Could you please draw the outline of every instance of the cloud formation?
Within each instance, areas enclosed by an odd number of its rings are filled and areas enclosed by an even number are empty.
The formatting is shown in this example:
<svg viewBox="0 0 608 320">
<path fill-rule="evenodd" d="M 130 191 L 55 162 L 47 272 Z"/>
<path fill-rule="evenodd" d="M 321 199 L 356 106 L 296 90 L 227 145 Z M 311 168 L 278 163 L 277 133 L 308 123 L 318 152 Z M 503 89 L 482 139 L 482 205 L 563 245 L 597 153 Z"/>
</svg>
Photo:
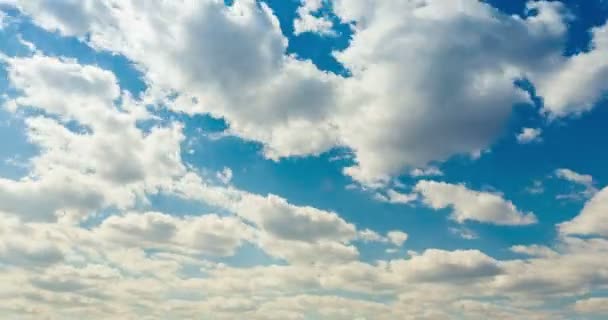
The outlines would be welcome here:
<svg viewBox="0 0 608 320">
<path fill-rule="evenodd" d="M 274 13 L 264 2 L 237 0 L 230 6 L 219 0 L 143 1 L 88 0 L 84 1 L 0 0 L 17 8 L 41 28 L 58 32 L 58 37 L 75 37 L 92 48 L 126 56 L 142 73 L 148 89 L 136 98 L 122 89 L 115 74 L 101 67 L 33 51 L 21 57 L 1 56 L 10 88 L 1 107 L 13 118 L 23 120 L 27 142 L 38 150 L 27 162 L 25 176 L 0 180 L 0 313 L 10 318 L 38 319 L 50 315 L 58 319 L 89 318 L 338 319 L 557 319 L 606 314 L 605 297 L 594 297 L 608 286 L 608 219 L 608 188 L 596 191 L 593 177 L 558 168 L 555 176 L 595 191 L 577 216 L 556 226 L 559 234 L 554 243 L 509 245 L 501 251 L 458 247 L 457 242 L 436 248 L 413 249 L 415 225 L 374 230 L 337 210 L 300 204 L 273 193 L 259 194 L 237 188 L 230 168 L 209 174 L 183 159 L 184 124 L 158 115 L 161 108 L 190 115 L 207 114 L 227 120 L 228 133 L 263 145 L 263 156 L 273 159 L 320 154 L 335 147 L 347 147 L 355 157 L 344 171 L 380 201 L 445 210 L 457 227 L 445 230 L 476 243 L 486 235 L 468 229 L 468 222 L 505 226 L 528 226 L 538 223 L 537 216 L 503 194 L 470 189 L 467 185 L 419 179 L 423 177 L 448 175 L 433 165 L 457 154 L 476 154 L 488 148 L 501 132 L 514 104 L 531 102 L 527 93 L 513 82 L 524 78 L 530 80 L 544 99 L 543 113 L 552 119 L 589 111 L 605 90 L 606 26 L 594 28 L 592 48 L 571 58 L 562 55 L 567 28 L 565 8 L 559 2 L 531 1 L 524 16 L 508 15 L 486 3 L 474 0 L 378 1 L 363 0 L 303 1 L 295 22 L 297 32 L 331 33 L 331 24 L 316 15 L 321 5 L 327 5 L 342 22 L 350 24 L 354 33 L 347 48 L 333 55 L 351 72 L 348 77 L 320 70 L 313 63 L 285 53 L 289 44 Z M 170 210 L 149 210 L 156 195 L 205 207 L 179 216 Z M 523 130 L 522 143 L 534 140 L 541 132 Z M 401 185 L 391 179 L 404 173 L 413 185 Z"/>
<path fill-rule="evenodd" d="M 502 225 L 526 225 L 533 224 L 537 222 L 536 216 L 532 213 L 523 212 L 517 209 L 513 203 L 496 194 L 471 190 L 462 185 L 449 184 L 449 183 L 422 180 L 416 184 L 415 190 L 420 193 L 425 204 L 434 209 L 452 208 L 452 212 L 450 218 L 459 223 L 463 223 L 466 221 L 474 221 Z"/>
<path fill-rule="evenodd" d="M 353 74 L 347 78 L 320 71 L 310 62 L 286 55 L 287 40 L 281 33 L 276 17 L 264 3 L 257 5 L 251 0 L 239 0 L 227 8 L 220 0 L 187 1 L 179 5 L 160 1 L 138 2 L 86 1 L 66 4 L 74 14 L 66 15 L 46 0 L 16 2 L 20 8 L 44 28 L 79 37 L 86 36 L 92 46 L 122 54 L 133 60 L 144 70 L 151 96 L 159 99 L 176 92 L 180 97 L 171 103 L 172 109 L 189 113 L 207 113 L 227 120 L 232 134 L 264 144 L 266 156 L 273 159 L 322 153 L 336 146 L 345 146 L 353 150 L 357 164 L 344 172 L 363 183 L 370 184 L 386 181 L 409 167 L 422 167 L 433 161 L 442 161 L 455 154 L 474 154 L 488 148 L 502 128 L 514 104 L 530 102 L 528 95 L 513 83 L 518 79 L 529 78 L 545 101 L 545 111 L 554 117 L 587 111 L 605 90 L 601 57 L 604 49 L 605 27 L 598 27 L 593 33 L 594 45 L 591 51 L 571 57 L 562 57 L 566 28 L 564 8 L 559 2 L 529 2 L 527 17 L 507 15 L 485 3 L 474 0 L 383 3 L 379 1 L 330 1 L 334 12 L 343 22 L 352 24 L 353 36 L 348 47 L 334 56 Z M 319 18 L 309 15 L 321 6 L 321 1 L 304 1 L 299 10 L 304 30 L 330 30 L 329 24 L 319 28 Z M 145 30 L 156 37 L 149 37 L 131 30 Z M 564 89 L 564 83 L 577 83 L 577 88 Z M 432 39 L 420 34 L 436 34 Z M 385 45 L 387 38 L 391 38 L 391 46 Z"/>
</svg>

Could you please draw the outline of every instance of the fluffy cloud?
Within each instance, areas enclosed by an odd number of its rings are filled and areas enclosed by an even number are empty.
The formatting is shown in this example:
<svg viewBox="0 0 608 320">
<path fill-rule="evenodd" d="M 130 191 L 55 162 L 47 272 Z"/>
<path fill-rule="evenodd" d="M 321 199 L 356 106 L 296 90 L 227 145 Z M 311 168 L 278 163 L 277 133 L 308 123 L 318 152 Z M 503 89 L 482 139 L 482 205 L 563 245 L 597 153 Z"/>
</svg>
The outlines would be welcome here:
<svg viewBox="0 0 608 320">
<path fill-rule="evenodd" d="M 19 93 L 5 104 L 13 112 L 19 109 L 32 108 L 40 114 L 28 117 L 25 121 L 29 141 L 40 149 L 40 154 L 30 159 L 31 173 L 19 180 L 0 179 L 0 209 L 21 214 L 24 219 L 52 219 L 58 215 L 73 214 L 79 216 L 109 206 L 125 208 L 133 204 L 138 198 L 143 199 L 146 192 L 154 192 L 185 172 L 180 156 L 180 143 L 183 138 L 180 125 L 153 127 L 146 133 L 136 126 L 137 121 L 150 118 L 143 107 L 127 95 L 121 96 L 117 81 L 113 74 L 97 67 L 80 65 L 73 61 L 35 55 L 31 57 L 7 59 L 10 85 Z M 123 99 L 119 107 L 113 102 L 119 98 Z"/>
<path fill-rule="evenodd" d="M 100 226 L 96 228 L 95 232 L 99 232 L 104 239 L 120 242 L 127 246 L 162 249 L 175 251 L 196 252 L 209 255 L 231 256 L 244 240 L 251 239 L 253 230 L 238 219 L 233 217 L 220 217 L 216 215 L 205 215 L 197 217 L 180 218 L 156 212 L 148 212 L 143 214 L 131 213 L 120 216 L 112 216 L 102 222 Z"/>
<path fill-rule="evenodd" d="M 555 197 L 558 199 L 583 200 L 591 198 L 598 191 L 594 184 L 595 184 L 592 175 L 581 174 L 566 168 L 562 168 L 555 171 L 555 176 L 560 179 L 568 181 L 576 185 L 584 187 L 582 190 L 575 190 L 570 192 L 566 194 L 559 194 Z"/>
<path fill-rule="evenodd" d="M 228 7 L 221 0 L 189 1 L 180 4 L 161 1 L 149 1 L 145 3 L 134 1 L 115 3 L 111 1 L 91 1 L 75 4 L 74 11 L 82 12 L 83 23 L 74 23 L 75 17 L 62 15 L 55 11 L 45 10 L 46 6 L 52 6 L 52 1 L 39 1 L 18 3 L 22 10 L 33 15 L 37 23 L 46 28 L 57 29 L 67 35 L 89 35 L 91 45 L 123 54 L 140 65 L 151 88 L 149 97 L 161 99 L 176 92 L 180 95 L 175 101 L 166 101 L 175 110 L 190 113 L 206 113 L 226 119 L 233 134 L 265 144 L 267 157 L 273 158 L 323 152 L 337 143 L 332 124 L 320 122 L 335 103 L 335 76 L 319 71 L 310 61 L 300 61 L 284 54 L 287 43 L 280 30 L 277 20 L 265 4 L 258 5 L 254 0 L 241 0 Z M 93 6 L 103 7 L 93 13 L 87 9 Z M 132 30 L 146 30 L 141 33 Z"/>
<path fill-rule="evenodd" d="M 471 190 L 462 185 L 458 185 L 441 182 L 422 180 L 416 184 L 415 190 L 420 193 L 423 198 L 424 203 L 432 208 L 437 209 L 452 208 L 451 218 L 457 222 L 462 223 L 468 220 L 501 225 L 525 225 L 537 223 L 536 216 L 532 213 L 524 213 L 517 209 L 513 203 L 496 194 Z"/>
<path fill-rule="evenodd" d="M 333 23 L 329 18 L 316 16 L 318 12 L 323 6 L 323 0 L 302 0 L 302 4 L 297 11 L 298 17 L 294 22 L 294 34 L 298 35 L 302 33 L 309 32 L 317 33 L 323 35 L 334 35 L 336 31 L 333 31 Z"/>
<path fill-rule="evenodd" d="M 62 261 L 64 257 L 64 253 L 61 247 L 57 246 L 54 242 L 52 237 L 46 237 L 40 234 L 39 230 L 21 224 L 15 219 L 8 216 L 2 215 L 2 223 L 0 226 L 0 264 L 11 265 L 17 266 L 21 268 L 34 268 L 48 266 Z M 44 241 L 32 241 L 32 238 L 37 238 L 41 236 L 44 238 Z"/>
<path fill-rule="evenodd" d="M 566 26 L 563 20 L 563 9 L 559 2 L 533 2 L 529 4 L 530 14 L 525 17 L 505 15 L 488 4 L 474 0 L 413 2 L 351 1 L 332 0 L 331 6 L 344 23 L 353 23 L 353 37 L 348 48 L 334 56 L 351 71 L 352 77 L 344 78 L 320 71 L 310 61 L 301 61 L 284 54 L 287 43 L 272 12 L 263 3 L 259 5 L 251 0 L 241 0 L 228 7 L 218 0 L 188 1 L 178 4 L 159 1 L 138 2 L 88 1 L 66 3 L 70 10 L 60 10 L 48 0 L 15 2 L 42 27 L 85 38 L 92 46 L 123 54 L 140 65 L 151 88 L 148 96 L 161 99 L 176 92 L 179 98 L 169 103 L 174 110 L 190 113 L 207 113 L 228 120 L 231 134 L 263 143 L 268 158 L 317 154 L 336 146 L 346 146 L 353 150 L 357 164 L 344 172 L 366 184 L 384 182 L 409 167 L 423 167 L 431 161 L 442 161 L 455 154 L 477 153 L 488 147 L 509 116 L 513 104 L 529 101 L 527 95 L 512 83 L 519 78 L 530 78 L 545 98 L 547 111 L 560 115 L 579 111 L 567 105 L 589 106 L 601 96 L 604 64 L 596 64 L 604 49 L 604 27 L 594 31 L 594 50 L 570 58 L 561 56 Z M 303 1 L 298 24 L 312 19 L 317 29 L 320 21 L 309 14 L 319 8 L 321 1 Z M 571 82 L 571 75 L 577 75 L 577 89 L 564 90 L 562 83 Z M 432 39 L 421 35 L 434 34 Z M 578 72 L 585 68 L 591 72 Z"/>
<path fill-rule="evenodd" d="M 250 240 L 273 256 L 291 261 L 334 260 L 352 260 L 358 256 L 358 250 L 348 243 L 356 237 L 357 229 L 334 213 L 310 207 L 294 206 L 282 198 L 272 195 L 264 197 L 226 187 L 211 187 L 198 175 L 187 170 L 180 157 L 180 144 L 183 139 L 180 125 L 174 124 L 168 127 L 151 126 L 149 130 L 141 129 L 138 124 L 142 121 L 154 122 L 141 103 L 120 92 L 113 74 L 97 67 L 80 65 L 73 61 L 35 55 L 31 57 L 7 59 L 10 83 L 17 91 L 17 95 L 5 104 L 13 112 L 27 108 L 40 111 L 39 115 L 26 117 L 25 122 L 29 141 L 40 148 L 40 154 L 31 159 L 31 172 L 21 180 L 0 179 L 0 210 L 18 214 L 24 220 L 52 220 L 58 217 L 79 218 L 106 208 L 128 209 L 145 200 L 148 195 L 163 192 L 202 201 L 233 213 L 258 228 L 253 236 L 239 219 L 208 216 L 184 221 L 158 213 L 130 214 L 110 218 L 99 227 L 99 232 L 130 242 L 158 246 L 154 237 L 160 237 L 161 242 L 174 249 L 179 246 L 205 254 L 230 255 L 240 244 L 242 239 Z M 225 169 L 218 178 L 225 183 L 231 179 L 231 171 Z M 221 234 L 197 231 L 199 226 L 204 229 L 216 228 Z"/>
<path fill-rule="evenodd" d="M 443 173 L 439 168 L 432 166 L 429 167 L 425 168 L 416 168 L 410 171 L 410 175 L 413 177 L 443 176 Z"/>
<path fill-rule="evenodd" d="M 412 194 L 402 193 L 397 191 L 393 189 L 388 189 L 385 194 L 379 193 L 379 192 L 374 195 L 374 198 L 380 201 L 396 204 L 406 204 L 414 201 L 418 198 L 416 194 Z"/>
<path fill-rule="evenodd" d="M 523 128 L 521 132 L 516 137 L 517 141 L 521 144 L 525 144 L 540 141 L 541 139 L 542 130 L 537 128 Z"/>
<path fill-rule="evenodd" d="M 215 215 L 179 218 L 157 213 L 131 213 L 108 218 L 97 227 L 90 230 L 54 223 L 23 223 L 16 219 L 3 220 L 0 244 L 25 235 L 32 243 L 45 241 L 62 253 L 57 258 L 37 259 L 45 262 L 36 264 L 28 261 L 28 267 L 6 265 L 6 251 L 0 250 L 0 265 L 3 269 L 0 310 L 5 314 L 35 319 L 50 312 L 60 318 L 78 317 L 85 314 L 92 319 L 134 316 L 156 318 L 169 314 L 182 318 L 208 314 L 220 319 L 242 318 L 267 319 L 272 317 L 302 319 L 314 312 L 323 317 L 351 319 L 356 316 L 390 319 L 402 314 L 407 319 L 427 318 L 431 316 L 474 318 L 481 315 L 507 319 L 515 314 L 556 319 L 558 314 L 543 311 L 543 304 L 526 305 L 523 301 L 562 299 L 564 294 L 579 296 L 608 283 L 603 255 L 608 249 L 606 240 L 586 240 L 566 238 L 554 248 L 539 251 L 537 247 L 519 247 L 515 251 L 533 253 L 531 258 L 520 260 L 497 260 L 477 250 L 448 250 L 430 249 L 406 258 L 368 263 L 357 261 L 344 262 L 232 267 L 212 262 L 173 248 L 178 241 L 180 247 L 205 246 L 209 234 L 238 237 L 233 229 L 220 227 L 217 223 L 230 224 L 233 218 L 222 218 Z M 581 312 L 604 312 L 592 300 L 574 305 Z M 179 236 L 189 228 L 206 236 L 194 242 Z M 352 293 L 356 298 L 335 295 L 338 291 Z M 133 245 L 137 243 L 153 249 L 147 252 Z M 204 276 L 187 272 L 199 268 Z M 499 298 L 495 305 L 486 299 Z M 33 251 L 24 251 L 23 256 Z"/>
<path fill-rule="evenodd" d="M 360 181 L 369 182 L 388 179 L 408 166 L 422 167 L 432 160 L 443 160 L 456 153 L 477 153 L 485 148 L 500 131 L 511 110 L 512 104 L 528 101 L 527 96 L 512 84 L 514 80 L 523 76 L 523 70 L 542 68 L 548 59 L 557 53 L 565 27 L 560 19 L 558 3 L 536 2 L 529 7 L 538 9 L 539 15 L 523 18 L 504 15 L 484 2 L 464 1 L 385 2 L 377 1 L 335 1 L 336 12 L 343 20 L 356 22 L 354 35 L 349 47 L 337 55 L 338 59 L 352 71 L 353 76 L 343 82 L 350 103 L 358 112 L 351 112 L 352 117 L 345 117 L 341 126 L 343 139 L 356 151 L 358 165 L 345 171 Z M 431 39 L 421 35 L 435 34 Z"/>
<path fill-rule="evenodd" d="M 402 246 L 404 243 L 408 238 L 408 234 L 404 232 L 395 230 L 396 231 L 391 231 L 387 233 L 387 237 L 391 243 L 392 243 L 397 246 Z"/>
<path fill-rule="evenodd" d="M 403 273 L 408 280 L 421 282 L 430 281 L 461 281 L 474 278 L 494 276 L 501 273 L 501 269 L 497 261 L 477 250 L 467 250 L 447 251 L 434 249 L 430 249 L 419 255 L 415 255 L 410 260 L 399 260 L 391 262 L 392 268 L 397 272 Z"/>
<path fill-rule="evenodd" d="M 578 173 L 573 171 L 569 169 L 561 168 L 563 169 L 557 169 L 555 172 L 556 176 L 559 178 L 579 184 L 586 186 L 590 186 L 593 184 L 593 180 L 592 176 Z"/>
<path fill-rule="evenodd" d="M 60 319 L 157 318 L 272 319 L 448 319 L 561 318 L 563 310 L 550 311 L 566 297 L 580 300 L 572 307 L 580 312 L 603 313 L 601 298 L 588 298 L 608 286 L 607 240 L 570 238 L 567 234 L 606 235 L 599 218 L 606 192 L 601 190 L 574 220 L 559 225 L 563 235 L 554 246 L 527 245 L 510 248 L 522 258 L 500 260 L 478 250 L 425 249 L 400 258 L 362 262 L 356 240 L 402 245 L 408 236 L 399 230 L 382 235 L 368 229 L 361 230 L 334 212 L 290 203 L 277 195 L 255 195 L 227 184 L 214 186 L 183 164 L 179 155 L 183 138 L 180 124 L 159 127 L 143 106 L 160 98 L 176 110 L 225 117 L 233 134 L 264 143 L 268 158 L 317 153 L 336 145 L 351 146 L 358 164 L 346 171 L 363 182 L 385 181 L 407 167 L 425 168 L 426 162 L 486 148 L 510 112 L 511 103 L 527 99 L 511 82 L 528 68 L 548 80 L 566 60 L 559 49 L 564 31 L 559 3 L 535 2 L 539 14 L 524 18 L 505 15 L 480 2 L 470 0 L 413 2 L 335 1 L 336 11 L 345 21 L 356 21 L 351 47 L 336 56 L 354 72 L 347 80 L 319 71 L 313 64 L 283 55 L 286 45 L 275 18 L 265 5 L 243 0 L 227 8 L 222 1 L 70 1 L 59 4 L 53 1 L 37 0 L 19 4 L 43 27 L 78 37 L 96 47 L 126 54 L 143 71 L 150 88 L 141 102 L 121 92 L 114 75 L 97 67 L 79 65 L 75 61 L 37 56 L 7 59 L 9 82 L 17 92 L 6 105 L 16 116 L 24 112 L 28 140 L 41 150 L 29 163 L 30 173 L 21 179 L 0 179 L 0 237 L 0 313 L 10 318 L 39 319 L 51 315 Z M 451 208 L 453 219 L 461 223 L 468 220 L 505 225 L 534 224 L 535 215 L 521 211 L 500 195 L 472 190 L 460 185 L 422 180 L 414 189 L 431 208 Z M 227 215 L 174 216 L 159 212 L 137 212 L 133 209 L 149 195 L 157 192 L 211 205 Z M 232 264 L 228 258 L 247 241 L 271 257 L 253 266 Z M 118 209 L 119 214 L 91 216 L 87 226 L 53 218 L 73 211 L 79 216 L 101 209 Z M 410 200 L 388 190 L 387 200 Z M 583 183 L 587 178 L 564 172 L 564 176 Z M 594 86 L 584 100 L 597 99 Z M 600 48 L 596 31 L 596 49 L 580 56 L 592 55 Z M 178 92 L 175 101 L 164 100 L 165 96 Z M 230 182 L 226 171 L 215 178 Z M 141 121 L 154 124 L 144 130 Z M 431 33 L 438 38 L 419 37 Z"/>
<path fill-rule="evenodd" d="M 531 297 L 548 297 L 553 295 L 558 296 L 567 291 L 572 295 L 589 293 L 592 288 L 605 285 L 608 281 L 605 264 L 600 261 L 599 257 L 605 255 L 608 249 L 606 240 L 600 239 L 585 240 L 574 238 L 564 238 L 554 249 L 553 254 L 544 249 L 540 250 L 529 247 L 526 251 L 533 254 L 533 258 L 523 261 L 519 260 L 509 261 L 503 264 L 505 274 L 497 276 L 491 286 L 507 295 L 523 294 Z"/>
<path fill-rule="evenodd" d="M 555 66 L 548 71 L 530 76 L 536 85 L 537 93 L 544 98 L 544 107 L 545 111 L 555 117 L 581 113 L 590 110 L 596 102 L 602 98 L 608 88 L 606 84 L 608 80 L 608 63 L 603 59 L 608 53 L 608 24 L 592 29 L 592 41 L 590 50 L 568 58 L 562 57 L 554 60 Z"/>
<path fill-rule="evenodd" d="M 608 222 L 606 218 L 606 215 L 608 211 L 608 188 L 605 188 L 600 191 L 587 202 L 581 212 L 571 220 L 558 225 L 560 232 L 567 234 L 594 235 L 608 236 Z"/>
<path fill-rule="evenodd" d="M 269 233 L 282 239 L 312 242 L 326 240 L 339 241 L 341 242 L 350 240 L 356 237 L 356 228 L 339 217 L 336 213 L 323 211 L 312 207 L 297 207 L 290 204 L 283 199 L 272 195 L 267 197 L 251 196 L 245 196 L 236 206 L 236 211 L 238 215 L 258 226 Z"/>
</svg>

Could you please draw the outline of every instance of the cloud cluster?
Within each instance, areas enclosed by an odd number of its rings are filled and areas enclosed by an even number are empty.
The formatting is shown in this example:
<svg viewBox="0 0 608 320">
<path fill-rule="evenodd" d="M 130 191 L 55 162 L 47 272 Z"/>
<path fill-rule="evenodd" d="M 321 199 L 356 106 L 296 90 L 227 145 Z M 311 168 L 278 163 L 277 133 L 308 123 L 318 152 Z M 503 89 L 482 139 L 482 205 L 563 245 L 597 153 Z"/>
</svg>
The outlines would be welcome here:
<svg viewBox="0 0 608 320">
<path fill-rule="evenodd" d="M 73 61 L 36 55 L 28 58 L 11 58 L 6 60 L 10 85 L 19 93 L 4 105 L 15 114 L 22 110 L 29 115 L 24 120 L 29 141 L 39 149 L 39 154 L 29 160 L 30 174 L 18 180 L 0 179 L 0 210 L 17 213 L 24 219 L 54 219 L 60 216 L 82 217 L 88 213 L 107 207 L 125 208 L 145 198 L 145 194 L 154 192 L 185 172 L 180 156 L 180 143 L 183 139 L 181 125 L 155 126 L 146 132 L 138 127 L 137 122 L 152 118 L 142 104 L 126 94 L 121 95 L 115 76 L 111 72 L 92 66 L 83 66 Z"/>
<path fill-rule="evenodd" d="M 483 2 L 471 0 L 443 1 L 331 1 L 337 17 L 352 25 L 354 35 L 348 48 L 334 56 L 353 73 L 347 78 L 321 71 L 312 63 L 285 54 L 287 43 L 272 12 L 262 1 L 238 0 L 228 7 L 220 0 L 170 2 L 94 0 L 78 1 L 8 0 L 41 27 L 81 39 L 95 48 L 125 55 L 143 72 L 149 90 L 140 98 L 121 91 L 115 75 L 98 67 L 36 53 L 28 57 L 2 57 L 12 91 L 2 107 L 23 120 L 28 141 L 39 150 L 28 162 L 28 174 L 19 179 L 0 179 L 0 313 L 10 318 L 38 319 L 50 315 L 58 319 L 86 318 L 341 319 L 549 319 L 572 318 L 574 314 L 605 314 L 605 299 L 592 296 L 608 286 L 608 226 L 605 218 L 608 188 L 597 192 L 574 219 L 558 225 L 560 236 L 554 245 L 511 246 L 513 257 L 500 259 L 476 249 L 447 250 L 435 247 L 365 262 L 359 255 L 360 242 L 391 249 L 409 246 L 409 235 L 397 229 L 381 234 L 349 222 L 334 211 L 294 204 L 279 196 L 254 194 L 231 186 L 232 170 L 226 169 L 208 180 L 181 160 L 182 124 L 157 118 L 150 109 L 160 102 L 188 114 L 207 113 L 227 120 L 231 134 L 263 143 L 268 158 L 321 153 L 337 145 L 352 148 L 357 163 L 344 171 L 363 184 L 381 184 L 410 168 L 413 177 L 442 175 L 440 170 L 427 164 L 460 153 L 474 153 L 487 148 L 509 115 L 513 104 L 528 101 L 527 95 L 512 83 L 523 76 L 532 80 L 545 100 L 545 112 L 554 117 L 587 111 L 605 87 L 605 64 L 599 59 L 605 49 L 605 26 L 595 29 L 592 50 L 569 58 L 560 55 L 566 30 L 562 5 L 556 2 L 532 2 L 527 17 L 508 16 Z M 420 179 L 410 195 L 391 189 L 377 193 L 379 200 L 404 204 L 419 199 L 430 208 L 450 210 L 450 218 L 460 224 L 470 221 L 500 225 L 529 225 L 538 222 L 534 214 L 520 209 L 500 194 L 470 189 L 464 185 Z M 218 210 L 181 217 L 164 212 L 137 210 L 157 193 L 203 204 Z M 592 178 L 562 169 L 557 176 L 591 187 Z M 318 10 L 319 1 L 305 1 L 301 16 Z M 580 90 L 564 90 L 561 86 L 573 79 L 586 86 Z M 570 305 L 557 311 L 555 305 Z"/>
<path fill-rule="evenodd" d="M 333 31 L 333 23 L 328 17 L 318 16 L 319 12 L 323 7 L 323 0 L 302 0 L 302 4 L 297 11 L 298 17 L 294 21 L 294 34 L 298 35 L 302 33 L 309 32 L 325 35 L 335 35 L 335 31 Z"/>
<path fill-rule="evenodd" d="M 551 312 L 550 305 L 565 294 L 586 296 L 593 289 L 608 285 L 607 270 L 601 254 L 608 252 L 606 240 L 565 238 L 555 248 L 519 247 L 513 250 L 527 255 L 523 259 L 497 260 L 477 250 L 447 250 L 431 249 L 405 257 L 368 263 L 358 261 L 324 264 L 259 265 L 252 267 L 234 267 L 213 261 L 213 256 L 228 254 L 238 237 L 248 234 L 239 231 L 243 226 L 232 218 L 223 218 L 213 215 L 177 218 L 157 213 L 133 213 L 107 218 L 99 227 L 87 230 L 76 226 L 51 223 L 25 223 L 5 216 L 0 229 L 0 262 L 3 284 L 0 295 L 6 298 L 0 304 L 3 314 L 35 319 L 45 314 L 53 314 L 57 319 L 86 316 L 92 319 L 135 316 L 152 318 L 212 316 L 219 319 L 243 318 L 256 319 L 304 319 L 311 316 L 332 319 L 391 319 L 402 314 L 405 319 L 461 317 L 475 319 L 485 316 L 507 319 L 516 315 L 530 318 L 555 319 L 567 316 L 567 311 Z M 572 312 L 603 313 L 600 298 L 581 300 L 571 305 Z M 47 243 L 43 246 L 24 248 L 27 243 Z M 352 293 L 346 296 L 336 295 L 338 291 Z M 27 237 L 30 241 L 19 241 L 20 236 Z"/>
<path fill-rule="evenodd" d="M 580 214 L 573 219 L 559 225 L 560 232 L 567 234 L 592 235 L 608 236 L 608 222 L 606 218 L 608 210 L 608 188 L 605 188 L 600 191 L 587 202 Z"/>
<path fill-rule="evenodd" d="M 520 133 L 516 135 L 517 142 L 521 144 L 526 144 L 534 142 L 537 142 L 542 140 L 541 136 L 542 132 L 542 129 L 536 128 L 523 128 L 521 132 Z"/>
<path fill-rule="evenodd" d="M 524 225 L 533 224 L 537 222 L 536 216 L 532 213 L 525 213 L 517 209 L 513 203 L 496 194 L 471 190 L 462 185 L 457 185 L 441 182 L 422 180 L 415 185 L 415 190 L 421 194 L 423 198 L 423 202 L 432 208 L 437 209 L 452 208 L 451 219 L 459 223 L 462 223 L 469 220 L 500 225 Z"/>
<path fill-rule="evenodd" d="M 333 54 L 353 75 L 345 78 L 318 70 L 310 61 L 302 61 L 285 54 L 287 43 L 272 12 L 263 2 L 258 5 L 252 0 L 240 0 L 228 7 L 218 0 L 186 1 L 182 3 L 97 0 L 65 3 L 70 10 L 62 10 L 47 0 L 14 2 L 41 27 L 84 38 L 94 47 L 123 54 L 140 65 L 151 88 L 149 96 L 161 99 L 176 92 L 180 97 L 171 103 L 173 109 L 189 113 L 207 113 L 228 120 L 230 132 L 245 139 L 261 142 L 268 158 L 318 154 L 336 146 L 345 146 L 353 150 L 357 164 L 344 172 L 363 183 L 370 184 L 386 181 L 409 167 L 422 167 L 433 161 L 444 160 L 455 154 L 475 154 L 487 148 L 500 132 L 514 104 L 530 102 L 528 96 L 513 81 L 524 78 L 530 79 L 545 100 L 545 112 L 554 117 L 587 111 L 606 89 L 604 64 L 600 60 L 605 50 L 606 26 L 594 29 L 592 50 L 570 57 L 562 56 L 567 14 L 559 2 L 538 1 L 528 4 L 529 13 L 525 17 L 506 15 L 486 3 L 474 0 L 442 1 L 331 1 L 328 5 L 343 22 L 352 24 L 353 34 L 350 44 L 344 51 Z M 299 11 L 303 30 L 329 30 L 329 25 L 319 26 L 319 18 L 309 15 L 322 5 L 321 1 L 304 1 Z"/>
</svg>

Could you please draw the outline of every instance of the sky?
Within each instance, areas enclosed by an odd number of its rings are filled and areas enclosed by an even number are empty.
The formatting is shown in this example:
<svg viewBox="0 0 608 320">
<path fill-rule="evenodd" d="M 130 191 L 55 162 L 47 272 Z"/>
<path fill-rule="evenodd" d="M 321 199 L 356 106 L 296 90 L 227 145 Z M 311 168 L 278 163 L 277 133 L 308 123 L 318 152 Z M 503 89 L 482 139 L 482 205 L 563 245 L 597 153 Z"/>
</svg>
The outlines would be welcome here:
<svg viewBox="0 0 608 320">
<path fill-rule="evenodd" d="M 608 315 L 608 151 L 605 140 L 608 134 L 608 2 L 603 0 L 569 1 L 431 0 L 0 0 L 0 317 L 10 319 L 369 319 L 605 319 Z"/>
</svg>

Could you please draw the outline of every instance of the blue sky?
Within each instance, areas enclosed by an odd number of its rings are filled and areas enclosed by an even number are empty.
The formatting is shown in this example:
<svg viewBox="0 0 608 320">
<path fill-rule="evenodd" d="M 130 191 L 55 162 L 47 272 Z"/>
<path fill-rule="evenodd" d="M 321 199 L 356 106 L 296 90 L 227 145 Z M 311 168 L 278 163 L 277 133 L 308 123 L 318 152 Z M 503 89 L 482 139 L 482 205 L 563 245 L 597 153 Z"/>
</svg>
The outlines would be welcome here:
<svg viewBox="0 0 608 320">
<path fill-rule="evenodd" d="M 329 319 L 603 319 L 608 313 L 608 267 L 604 262 L 608 249 L 608 180 L 606 138 L 608 75 L 608 4 L 604 1 L 377 1 L 371 0 L 207 1 L 32 1 L 0 0 L 0 136 L 0 266 L 10 299 L 0 305 L 0 314 L 25 319 L 72 319 L 86 314 L 94 318 Z"/>
</svg>

